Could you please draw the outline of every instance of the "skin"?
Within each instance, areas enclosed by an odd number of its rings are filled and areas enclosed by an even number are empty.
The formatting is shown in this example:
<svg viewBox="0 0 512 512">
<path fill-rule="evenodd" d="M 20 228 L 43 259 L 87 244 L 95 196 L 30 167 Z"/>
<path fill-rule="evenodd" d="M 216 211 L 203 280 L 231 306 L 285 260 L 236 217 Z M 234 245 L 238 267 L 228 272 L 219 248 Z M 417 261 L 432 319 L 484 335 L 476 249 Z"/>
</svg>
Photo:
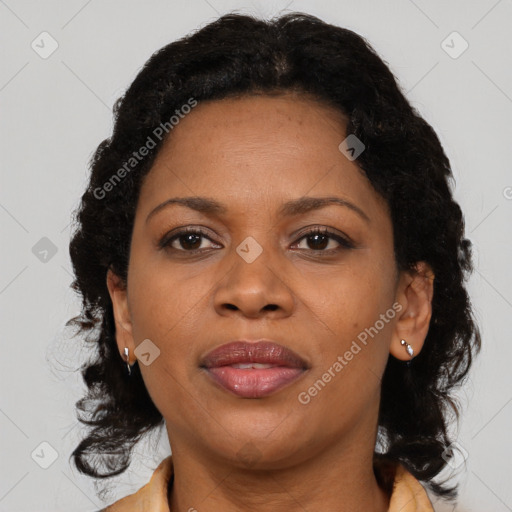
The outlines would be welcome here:
<svg viewBox="0 0 512 512">
<path fill-rule="evenodd" d="M 134 349 L 147 338 L 160 349 L 160 355 L 149 366 L 139 363 L 149 394 L 164 417 L 173 455 L 175 478 L 169 500 L 172 511 L 184 512 L 193 507 L 200 511 L 365 511 L 382 512 L 388 509 L 389 497 L 379 488 L 372 467 L 382 375 L 389 357 L 411 359 L 399 341 L 404 338 L 419 354 L 429 327 L 434 276 L 429 266 L 420 261 L 415 273 L 397 271 L 393 250 L 393 230 L 388 207 L 357 167 L 357 160 L 350 162 L 337 147 L 345 137 L 345 119 L 339 112 L 307 96 L 289 93 L 276 96 L 255 95 L 200 103 L 171 131 L 143 184 L 137 207 L 130 255 L 127 287 L 109 270 L 107 282 L 114 308 L 117 341 L 121 358 L 125 346 L 130 349 L 130 363 L 135 363 Z M 231 340 L 269 338 L 291 348 L 308 362 L 310 369 L 289 386 L 266 398 L 244 399 L 217 387 L 199 366 L 200 359 L 211 350 Z M 371 326 L 397 301 L 403 307 L 308 404 L 299 403 L 298 394 L 309 389 L 366 328 Z M 302 197 L 342 197 L 365 212 L 367 221 L 349 207 L 332 205 L 286 218 L 277 213 L 284 202 Z M 147 218 L 151 211 L 169 198 L 204 195 L 227 205 L 227 212 L 211 216 L 180 205 L 167 206 Z M 166 248 L 158 248 L 158 242 L 177 227 L 203 227 L 209 235 L 187 245 L 187 238 L 176 239 Z M 324 245 L 303 234 L 315 227 L 325 227 L 352 240 L 355 248 L 344 248 L 333 238 L 323 239 Z M 256 260 L 248 264 L 235 250 L 250 235 L 264 250 Z M 202 254 L 190 255 L 191 248 L 201 248 Z"/>
</svg>

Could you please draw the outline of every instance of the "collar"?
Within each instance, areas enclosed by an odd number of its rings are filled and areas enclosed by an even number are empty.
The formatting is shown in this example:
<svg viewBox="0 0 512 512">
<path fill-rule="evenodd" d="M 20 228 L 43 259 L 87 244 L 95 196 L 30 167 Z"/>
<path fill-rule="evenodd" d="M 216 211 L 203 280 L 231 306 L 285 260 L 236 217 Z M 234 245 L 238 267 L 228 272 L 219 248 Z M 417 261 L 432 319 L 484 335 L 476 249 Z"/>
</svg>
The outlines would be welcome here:
<svg viewBox="0 0 512 512">
<path fill-rule="evenodd" d="M 100 512 L 171 512 L 168 505 L 167 492 L 169 481 L 173 475 L 173 469 L 172 456 L 168 456 L 159 465 L 154 472 L 149 482 L 138 491 L 117 501 L 112 505 Z M 397 465 L 388 512 L 435 512 L 425 490 L 418 480 L 401 465 Z"/>
</svg>

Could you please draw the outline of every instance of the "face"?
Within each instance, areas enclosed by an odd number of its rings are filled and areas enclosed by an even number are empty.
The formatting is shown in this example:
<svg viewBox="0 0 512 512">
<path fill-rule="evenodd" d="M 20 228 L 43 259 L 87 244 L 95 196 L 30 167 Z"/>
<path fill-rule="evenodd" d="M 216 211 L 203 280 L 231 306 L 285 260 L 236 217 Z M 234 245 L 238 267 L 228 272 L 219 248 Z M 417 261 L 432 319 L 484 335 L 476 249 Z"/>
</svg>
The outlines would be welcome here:
<svg viewBox="0 0 512 512">
<path fill-rule="evenodd" d="M 406 350 L 398 345 L 407 328 L 408 341 L 415 340 L 417 352 L 429 318 L 428 306 L 419 325 L 421 303 L 410 291 L 411 278 L 397 272 L 393 249 L 393 231 L 388 207 L 360 171 L 338 148 L 345 137 L 345 120 L 339 112 L 306 97 L 287 94 L 279 96 L 256 96 L 199 103 L 173 130 L 143 183 L 136 211 L 126 290 L 108 278 L 117 324 L 117 336 L 120 352 L 128 345 L 131 353 L 146 339 L 149 365 L 138 363 L 151 398 L 164 417 L 173 450 L 184 447 L 237 462 L 246 449 L 257 446 L 257 462 L 262 468 L 306 459 L 329 446 L 364 438 L 366 443 L 375 434 L 382 376 L 390 351 L 407 360 Z M 238 395 L 220 386 L 200 364 L 211 350 L 234 340 L 270 339 L 295 352 L 306 364 L 306 370 L 274 392 L 254 398 Z M 207 209 L 168 201 L 173 198 L 205 197 L 221 206 Z M 291 205 L 300 198 L 337 198 L 339 202 L 307 202 Z"/>
</svg>

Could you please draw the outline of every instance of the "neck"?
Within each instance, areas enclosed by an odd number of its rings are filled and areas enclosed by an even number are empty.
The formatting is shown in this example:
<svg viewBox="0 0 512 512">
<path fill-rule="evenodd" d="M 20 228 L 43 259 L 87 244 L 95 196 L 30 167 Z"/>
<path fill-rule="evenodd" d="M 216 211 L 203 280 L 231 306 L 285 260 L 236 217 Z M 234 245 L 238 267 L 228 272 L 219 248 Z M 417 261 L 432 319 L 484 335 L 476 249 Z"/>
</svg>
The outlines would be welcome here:
<svg viewBox="0 0 512 512">
<path fill-rule="evenodd" d="M 292 512 L 303 512 L 307 510 L 317 510 L 343 512 L 362 510 L 369 512 L 387 512 L 389 505 L 389 494 L 378 484 L 373 468 L 373 450 L 364 454 L 359 446 L 368 446 L 368 439 L 363 443 L 354 439 L 345 439 L 343 443 L 334 446 L 330 444 L 327 449 L 303 459 L 297 463 L 276 469 L 265 468 L 260 464 L 249 469 L 220 461 L 212 454 L 198 450 L 197 444 L 188 446 L 184 443 L 172 442 L 173 452 L 174 477 L 169 496 L 170 511 L 175 512 L 205 511 L 212 512 L 275 512 L 285 510 Z"/>
</svg>

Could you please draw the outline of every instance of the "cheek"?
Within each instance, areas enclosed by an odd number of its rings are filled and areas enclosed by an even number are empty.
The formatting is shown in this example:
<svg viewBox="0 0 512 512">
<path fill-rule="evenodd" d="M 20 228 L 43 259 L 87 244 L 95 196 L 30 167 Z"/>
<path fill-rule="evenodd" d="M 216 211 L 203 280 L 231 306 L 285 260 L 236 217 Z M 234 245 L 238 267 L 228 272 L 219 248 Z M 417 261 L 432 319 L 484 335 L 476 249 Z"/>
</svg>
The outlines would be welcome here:
<svg viewBox="0 0 512 512">
<path fill-rule="evenodd" d="M 308 301 L 322 312 L 337 329 L 332 329 L 337 333 L 345 335 L 354 335 L 362 329 L 371 325 L 391 306 L 394 296 L 392 274 L 389 267 L 384 270 L 385 265 L 378 261 L 372 261 L 367 251 L 352 265 L 341 268 L 327 276 L 323 280 L 323 286 L 308 293 Z"/>
<path fill-rule="evenodd" d="M 140 340 L 147 338 L 153 339 L 163 346 L 167 344 L 167 339 L 175 334 L 187 328 L 197 309 L 201 307 L 201 297 L 206 300 L 205 296 L 208 286 L 205 279 L 198 279 L 184 278 L 184 273 L 179 271 L 179 268 L 168 265 L 144 263 L 134 260 L 133 265 L 130 269 L 131 275 L 129 294 L 130 308 L 133 325 L 133 331 L 136 343 Z"/>
<path fill-rule="evenodd" d="M 148 263 L 140 265 L 134 259 L 130 272 L 131 283 L 133 293 L 129 293 L 129 299 L 134 341 L 137 346 L 148 338 L 159 350 L 159 356 L 147 366 L 138 361 L 147 390 L 155 404 L 162 414 L 166 413 L 170 403 L 182 403 L 187 397 L 182 384 L 188 382 L 187 366 L 182 362 L 191 360 L 194 348 L 190 338 L 194 330 L 193 324 L 197 321 L 196 312 L 201 305 L 200 298 L 206 295 L 200 283 L 182 279 L 174 270 L 158 268 Z"/>
<path fill-rule="evenodd" d="M 327 336 L 317 338 L 318 351 L 314 370 L 299 391 L 298 401 L 310 408 L 310 416 L 324 417 L 328 415 L 338 425 L 357 421 L 378 403 L 382 377 L 389 355 L 389 347 L 395 314 L 392 303 L 383 299 L 378 287 L 374 285 L 373 289 L 358 288 L 358 294 L 346 295 L 343 299 L 326 305 L 324 321 L 329 327 Z"/>
<path fill-rule="evenodd" d="M 319 324 L 320 332 L 326 332 L 325 340 L 321 334 L 317 341 L 322 347 L 319 363 L 314 379 L 321 378 L 324 372 L 330 372 L 324 379 L 334 382 L 343 383 L 339 389 L 344 388 L 344 392 L 359 394 L 357 390 L 360 386 L 365 386 L 365 380 L 373 374 L 375 382 L 378 383 L 389 355 L 389 346 L 397 312 L 392 308 L 394 299 L 393 274 L 388 267 L 386 272 L 381 271 L 382 266 L 379 262 L 363 264 L 361 259 L 360 264 L 347 268 L 325 283 L 320 294 L 317 289 L 308 299 L 310 308 L 316 307 L 313 318 L 320 320 Z M 334 393 L 338 385 L 334 384 L 331 388 Z M 332 377 L 333 372 L 337 377 Z"/>
</svg>

